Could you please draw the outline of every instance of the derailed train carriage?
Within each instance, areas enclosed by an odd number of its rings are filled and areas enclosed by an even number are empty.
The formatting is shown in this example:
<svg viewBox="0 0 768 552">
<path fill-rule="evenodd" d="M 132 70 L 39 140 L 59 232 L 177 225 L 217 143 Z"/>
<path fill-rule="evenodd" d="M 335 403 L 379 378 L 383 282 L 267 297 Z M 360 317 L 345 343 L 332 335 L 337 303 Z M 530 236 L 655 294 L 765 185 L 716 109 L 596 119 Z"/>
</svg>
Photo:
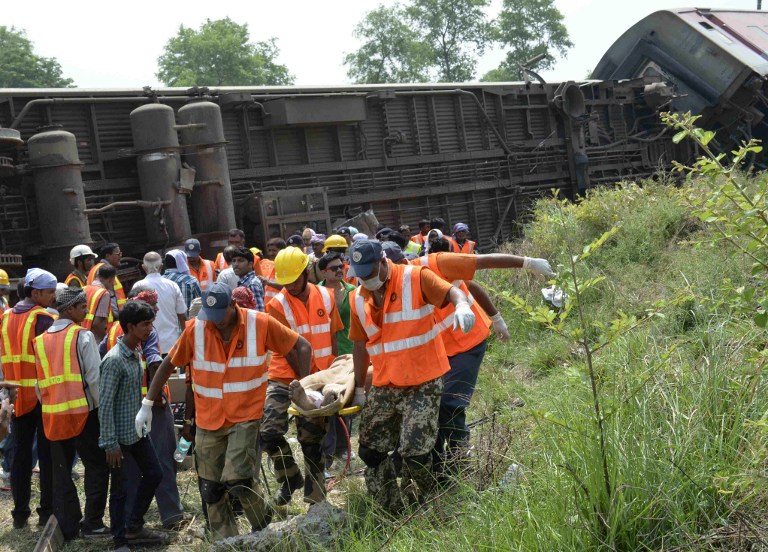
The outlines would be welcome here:
<svg viewBox="0 0 768 552">
<path fill-rule="evenodd" d="M 616 75 L 586 82 L 546 83 L 531 72 L 531 81 L 508 83 L 368 85 L 363 86 L 92 90 L 78 89 L 0 90 L 0 189 L 0 264 L 46 265 L 61 276 L 69 271 L 68 249 L 75 244 L 117 241 L 128 255 L 138 256 L 149 248 L 167 248 L 195 235 L 209 252 L 223 246 L 229 227 L 245 228 L 250 243 L 261 245 L 271 236 L 284 236 L 306 225 L 326 234 L 340 221 L 372 208 L 381 223 L 415 225 L 420 218 L 441 216 L 449 223 L 466 222 L 484 250 L 512 236 L 534 198 L 557 188 L 570 197 L 598 184 L 648 176 L 696 153 L 688 143 L 675 145 L 659 119 L 659 111 L 683 108 L 692 94 L 684 79 L 663 61 L 676 59 L 675 42 L 657 45 L 657 50 L 667 48 L 667 57 L 644 64 L 642 51 L 630 62 L 603 61 L 597 70 Z M 742 72 L 717 72 L 721 103 L 710 107 L 711 120 L 724 127 L 759 128 L 766 72 L 742 60 Z M 710 55 L 724 59 L 717 40 L 702 27 L 698 44 Z M 607 53 L 632 51 L 632 29 Z M 676 20 L 691 19 L 690 11 L 661 12 Z M 768 32 L 764 13 L 750 11 L 760 26 Z M 730 60 L 739 58 L 728 44 Z M 697 75 L 713 81 L 708 72 Z"/>
</svg>

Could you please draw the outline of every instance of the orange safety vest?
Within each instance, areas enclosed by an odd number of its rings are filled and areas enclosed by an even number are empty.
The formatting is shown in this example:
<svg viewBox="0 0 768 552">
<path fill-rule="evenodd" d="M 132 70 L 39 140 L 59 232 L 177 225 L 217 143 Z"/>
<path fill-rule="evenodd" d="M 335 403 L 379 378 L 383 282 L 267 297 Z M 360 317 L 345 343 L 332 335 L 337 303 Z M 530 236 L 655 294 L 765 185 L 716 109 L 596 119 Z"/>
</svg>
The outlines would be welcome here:
<svg viewBox="0 0 768 552">
<path fill-rule="evenodd" d="M 114 290 L 117 301 L 118 312 L 122 309 L 126 302 L 126 295 L 122 285 L 118 277 L 116 275 L 113 289 Z M 87 285 L 91 285 L 96 277 L 101 266 L 105 264 L 100 262 L 95 265 L 88 274 Z"/>
<path fill-rule="evenodd" d="M 15 416 L 21 416 L 32 411 L 38 402 L 35 386 L 37 379 L 35 354 L 33 349 L 34 331 L 38 316 L 47 316 L 55 318 L 43 308 L 37 305 L 25 313 L 14 313 L 12 309 L 8 309 L 4 314 L 0 331 L 2 338 L 0 345 L 0 359 L 6 380 L 18 383 L 22 386 L 17 391 L 17 398 L 14 404 Z"/>
<path fill-rule="evenodd" d="M 426 242 L 426 236 L 421 234 L 422 233 L 418 233 L 417 235 L 411 236 L 410 241 L 416 243 L 420 246 L 424 246 Z"/>
<path fill-rule="evenodd" d="M 455 253 L 470 254 L 474 253 L 475 249 L 476 242 L 469 240 L 465 240 L 464 244 L 460 246 L 456 240 L 453 240 L 451 247 L 451 252 Z"/>
<path fill-rule="evenodd" d="M 219 252 L 215 261 L 214 265 L 216 270 L 219 272 L 229 267 L 229 265 L 224 258 L 222 252 Z"/>
<path fill-rule="evenodd" d="M 34 339 L 34 348 L 36 356 L 36 371 L 42 406 L 42 418 L 45 435 L 50 441 L 56 441 L 73 438 L 79 435 L 85 426 L 89 413 L 89 405 L 85 394 L 81 368 L 77 350 L 77 340 L 80 332 L 87 330 L 75 324 L 70 324 L 66 329 L 54 332 L 47 331 Z"/>
<path fill-rule="evenodd" d="M 120 324 L 116 322 L 110 329 L 107 335 L 106 351 L 108 351 L 117 344 L 118 338 L 124 335 L 124 333 Z M 141 360 L 140 360 L 143 371 L 143 378 L 141 391 L 142 393 L 142 398 L 146 396 L 148 389 L 148 377 L 146 360 L 142 354 Z M 171 398 L 169 386 L 166 384 L 163 389 L 168 399 L 168 403 L 171 403 Z"/>
<path fill-rule="evenodd" d="M 264 288 L 264 293 L 265 297 L 264 300 L 266 305 L 275 297 L 282 291 L 278 289 L 271 286 L 265 285 Z M 266 261 L 271 264 L 271 269 L 268 263 L 266 267 L 262 268 L 262 271 L 269 267 L 269 272 L 263 276 L 270 281 L 274 281 L 275 277 L 275 269 L 273 261 Z"/>
<path fill-rule="evenodd" d="M 356 286 L 360 285 L 357 282 L 357 278 L 353 276 L 347 276 L 347 274 L 349 267 L 349 263 L 346 261 L 342 261 L 343 263 L 343 280 L 348 283 L 352 285 Z"/>
<path fill-rule="evenodd" d="M 269 321 L 268 314 L 238 307 L 238 333 L 231 336 L 229 347 L 226 352 L 218 331 L 212 323 L 196 319 L 188 324 L 185 332 L 193 332 L 194 344 L 194 354 L 190 365 L 196 406 L 196 425 L 203 429 L 213 431 L 237 423 L 262 419 L 267 386 L 266 345 L 266 334 Z"/>
<path fill-rule="evenodd" d="M 476 318 L 473 328 L 466 334 L 459 329 L 453 332 L 453 327 L 455 307 L 451 304 L 435 309 L 435 317 L 441 330 L 441 335 L 448 356 L 452 357 L 468 351 L 478 345 L 489 337 L 491 320 L 475 301 L 464 281 L 456 280 L 451 283 L 467 295 L 469 304 Z M 427 267 L 445 281 L 450 281 L 438 270 L 437 254 L 429 254 L 412 262 Z"/>
<path fill-rule="evenodd" d="M 87 313 L 81 325 L 84 329 L 89 330 L 92 328 L 93 323 L 98 306 L 103 296 L 109 292 L 106 289 L 92 285 L 87 285 L 84 290 L 86 295 Z M 114 322 L 111 306 L 107 318 L 107 328 L 109 329 Z"/>
<path fill-rule="evenodd" d="M 190 263 L 189 266 L 190 274 L 198 280 L 201 290 L 205 291 L 209 285 L 215 282 L 215 269 L 212 261 L 206 260 L 201 257 L 200 260 L 200 269 L 198 272 Z"/>
<path fill-rule="evenodd" d="M 72 272 L 66 278 L 64 283 L 71 288 L 73 281 L 77 281 L 78 287 L 83 288 L 86 286 L 86 282 L 83 281 L 79 276 Z"/>
<path fill-rule="evenodd" d="M 435 307 L 424 301 L 421 290 L 421 274 L 423 267 L 390 263 L 382 316 L 383 325 L 377 326 L 372 317 L 372 297 L 366 298 L 361 295 L 359 288 L 350 292 L 350 301 L 368 337 L 366 347 L 373 365 L 373 386 L 416 386 L 435 379 L 448 372 L 450 368 L 443 341 L 438 337 L 440 330 L 434 315 Z"/>
<path fill-rule="evenodd" d="M 326 288 L 307 283 L 310 292 L 306 306 L 302 301 L 291 295 L 284 289 L 270 302 L 270 307 L 283 315 L 291 329 L 309 341 L 312 347 L 313 354 L 311 374 L 328 368 L 335 358 L 332 349 L 332 334 L 330 328 L 330 315 L 334 305 L 333 297 Z M 269 380 L 288 381 L 296 379 L 297 375 L 284 356 L 273 352 L 269 366 Z"/>
</svg>

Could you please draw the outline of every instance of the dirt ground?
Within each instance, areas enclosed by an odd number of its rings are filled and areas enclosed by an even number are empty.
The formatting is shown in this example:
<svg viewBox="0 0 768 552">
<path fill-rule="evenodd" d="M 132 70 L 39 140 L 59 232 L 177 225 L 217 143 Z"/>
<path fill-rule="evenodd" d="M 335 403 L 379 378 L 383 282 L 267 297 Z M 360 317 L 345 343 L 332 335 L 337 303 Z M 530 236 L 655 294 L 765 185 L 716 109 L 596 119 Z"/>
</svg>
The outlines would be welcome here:
<svg viewBox="0 0 768 552">
<path fill-rule="evenodd" d="M 166 531 L 162 528 L 154 501 L 145 517 L 147 527 L 167 532 L 174 539 L 171 545 L 160 549 L 172 552 L 209 550 L 210 543 L 205 534 L 201 503 L 197 485 L 196 475 L 193 469 L 178 471 L 177 480 L 183 508 L 195 517 L 187 528 L 179 532 Z M 33 514 L 30 518 L 30 524 L 25 528 L 17 531 L 13 528 L 11 514 L 13 503 L 10 491 L 0 491 L 0 552 L 29 552 L 33 550 L 42 532 L 42 528 L 36 525 L 37 517 L 33 511 L 39 500 L 38 478 L 35 474 L 33 481 L 31 506 Z M 342 490 L 346 483 L 339 478 L 344 468 L 342 460 L 336 460 L 329 473 L 336 477 L 327 481 L 328 493 L 328 500 L 342 507 L 346 501 Z M 66 544 L 60 551 L 64 552 L 99 552 L 113 548 L 111 538 L 98 539 L 78 539 Z M 292 503 L 287 507 L 278 509 L 275 520 L 305 512 L 307 505 L 302 502 L 300 492 L 296 492 Z M 361 478 L 363 465 L 359 460 L 353 459 L 347 476 L 351 478 Z M 263 464 L 268 486 L 272 494 L 276 489 L 276 483 L 268 468 L 265 455 L 263 455 Z M 82 508 L 84 504 L 83 485 L 83 466 L 79 462 L 74 470 L 82 476 L 76 483 L 80 494 Z M 299 445 L 294 438 L 289 437 L 297 462 L 303 466 Z M 250 532 L 250 526 L 245 517 L 239 517 L 240 534 Z M 106 508 L 104 523 L 109 525 L 109 512 Z M 356 441 L 353 437 L 353 451 L 357 449 Z"/>
</svg>

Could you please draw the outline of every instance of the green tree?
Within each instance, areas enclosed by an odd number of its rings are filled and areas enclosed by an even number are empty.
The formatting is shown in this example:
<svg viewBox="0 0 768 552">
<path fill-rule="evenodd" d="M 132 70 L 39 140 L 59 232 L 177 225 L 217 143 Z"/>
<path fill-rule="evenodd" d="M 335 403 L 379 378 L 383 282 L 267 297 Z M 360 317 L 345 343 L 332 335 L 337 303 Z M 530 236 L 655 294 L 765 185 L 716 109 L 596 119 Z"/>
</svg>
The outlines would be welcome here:
<svg viewBox="0 0 768 552">
<path fill-rule="evenodd" d="M 13 27 L 0 26 L 0 77 L 0 88 L 51 88 L 68 87 L 73 85 L 73 80 L 62 77 L 62 70 L 56 58 L 48 58 L 39 56 L 34 53 L 33 43 L 27 38 L 24 30 L 18 30 Z"/>
<path fill-rule="evenodd" d="M 555 59 L 554 52 L 564 57 L 569 49 L 573 46 L 563 21 L 563 14 L 554 6 L 554 0 L 504 0 L 502 8 L 493 30 L 494 41 L 510 48 L 504 61 L 495 69 L 485 74 L 481 80 L 488 81 L 504 81 L 519 80 L 523 76 L 519 65 L 543 53 L 545 57 L 535 65 L 537 69 L 552 69 Z"/>
<path fill-rule="evenodd" d="M 247 24 L 240 25 L 228 18 L 212 21 L 208 18 L 198 31 L 181 25 L 177 34 L 166 43 L 164 52 L 158 59 L 159 69 L 156 75 L 166 86 L 207 86 L 284 85 L 292 84 L 294 79 L 286 66 L 274 62 L 279 53 L 274 37 L 265 41 L 251 43 Z"/>
<path fill-rule="evenodd" d="M 355 36 L 364 40 L 363 46 L 354 53 L 346 55 L 344 62 L 348 67 L 348 77 L 359 83 L 384 82 L 422 82 L 430 80 L 445 82 L 459 82 L 469 80 L 474 77 L 478 56 L 483 53 L 490 37 L 491 25 L 484 10 L 489 4 L 489 0 L 410 0 L 405 6 L 397 5 L 389 8 L 382 6 L 367 14 L 362 22 L 355 28 Z"/>
<path fill-rule="evenodd" d="M 404 9 L 399 4 L 391 7 L 380 6 L 376 9 L 367 13 L 363 21 L 356 26 L 353 33 L 355 37 L 364 41 L 362 46 L 355 52 L 346 55 L 344 61 L 348 68 L 347 74 L 354 82 L 367 84 L 401 82 L 425 82 L 429 80 L 428 72 L 431 54 L 427 45 L 419 40 L 419 35 L 407 22 L 407 16 Z"/>
<path fill-rule="evenodd" d="M 432 64 L 436 71 L 437 80 L 441 82 L 460 82 L 470 80 L 474 77 L 478 56 L 482 54 L 489 40 L 491 27 L 484 10 L 489 4 L 489 0 L 413 0 L 412 5 L 407 8 L 408 15 L 414 27 L 419 30 L 432 51 Z"/>
</svg>

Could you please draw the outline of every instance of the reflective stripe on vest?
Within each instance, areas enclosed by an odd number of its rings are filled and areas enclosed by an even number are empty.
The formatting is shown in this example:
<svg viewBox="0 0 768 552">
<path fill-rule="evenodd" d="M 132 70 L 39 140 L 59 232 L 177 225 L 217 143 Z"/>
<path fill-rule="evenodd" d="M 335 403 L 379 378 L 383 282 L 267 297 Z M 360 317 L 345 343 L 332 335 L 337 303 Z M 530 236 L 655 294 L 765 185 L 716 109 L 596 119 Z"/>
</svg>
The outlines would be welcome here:
<svg viewBox="0 0 768 552">
<path fill-rule="evenodd" d="M 71 324 L 65 330 L 54 332 L 46 332 L 35 338 L 36 370 L 41 398 L 44 431 L 47 438 L 54 441 L 72 438 L 81 433 L 87 420 L 89 410 L 83 384 L 82 372 L 77 351 L 77 341 L 79 333 L 86 330 L 75 324 Z"/>
<path fill-rule="evenodd" d="M 223 256 L 223 252 L 219 252 L 215 261 L 214 265 L 216 270 L 220 272 L 225 269 L 229 267 L 228 263 L 226 261 Z"/>
<path fill-rule="evenodd" d="M 371 313 L 372 298 L 366 299 L 360 294 L 360 289 L 354 290 L 354 309 L 368 337 L 366 347 L 374 367 L 373 384 L 377 386 L 387 385 L 406 386 L 418 385 L 436 378 L 448 371 L 449 365 L 442 341 L 438 338 L 439 330 L 434 317 L 434 306 L 424 301 L 420 287 L 422 267 L 408 265 L 395 265 L 389 262 L 390 274 L 384 296 L 382 327 L 376 326 Z"/>
<path fill-rule="evenodd" d="M 84 329 L 91 330 L 95 316 L 99 303 L 104 295 L 109 293 L 106 289 L 91 285 L 85 287 L 87 309 L 87 313 L 81 325 Z M 107 324 L 112 324 L 113 320 L 112 310 L 110 306 L 107 318 Z"/>
<path fill-rule="evenodd" d="M 113 288 L 115 294 L 118 310 L 119 312 L 126 302 L 126 296 L 122 285 L 118 277 L 115 275 L 115 282 Z M 107 263 L 100 262 L 94 265 L 94 267 L 89 271 L 87 279 L 87 285 L 91 285 L 96 278 L 100 267 Z"/>
<path fill-rule="evenodd" d="M 35 386 L 37 379 L 35 354 L 33 348 L 34 330 L 38 316 L 52 316 L 45 309 L 36 305 L 27 312 L 15 314 L 11 308 L 4 313 L 0 333 L 2 337 L 0 344 L 0 359 L 6 380 L 18 383 L 22 386 L 17 392 L 17 398 L 14 404 L 15 415 L 20 416 L 28 413 L 33 410 L 38 402 Z"/>
<path fill-rule="evenodd" d="M 467 297 L 469 305 L 475 315 L 475 323 L 471 331 L 465 335 L 460 329 L 453 330 L 455 308 L 452 304 L 435 310 L 437 325 L 447 352 L 448 356 L 452 357 L 470 350 L 489 337 L 491 321 L 485 312 L 477 303 L 463 280 L 455 280 L 450 283 L 462 291 Z M 439 271 L 438 254 L 430 254 L 419 259 L 419 263 L 424 266 L 428 266 L 441 279 L 446 280 L 445 276 Z"/>
<path fill-rule="evenodd" d="M 334 359 L 332 345 L 333 337 L 331 333 L 330 315 L 334 305 L 333 299 L 327 288 L 308 283 L 309 289 L 309 295 L 306 306 L 299 300 L 291 296 L 284 290 L 277 295 L 270 307 L 282 313 L 290 328 L 304 337 L 311 344 L 313 353 L 311 373 L 326 369 L 331 365 Z M 270 364 L 270 378 L 280 380 L 291 379 L 297 377 L 284 356 L 277 354 L 273 354 Z"/>
<path fill-rule="evenodd" d="M 71 282 L 76 280 L 79 285 L 80 288 L 84 288 L 86 286 L 86 282 L 82 282 L 84 281 L 78 276 L 74 273 L 70 273 L 67 277 L 64 282 L 67 286 L 71 286 Z"/>
<path fill-rule="evenodd" d="M 267 319 L 265 314 L 250 310 L 238 308 L 239 325 L 245 324 L 245 334 L 242 338 L 238 335 L 232 335 L 232 339 L 242 340 L 244 346 L 234 349 L 232 357 L 227 358 L 211 358 L 213 352 L 206 349 L 205 322 L 199 319 L 195 320 L 192 328 L 194 343 L 194 351 L 191 363 L 193 387 L 196 398 L 196 420 L 199 427 L 212 431 L 233 423 L 258 419 L 262 417 L 267 381 L 265 339 L 258 328 L 260 323 L 266 327 Z M 243 396 L 237 394 L 251 392 L 263 387 L 263 391 Z M 263 317 L 259 323 L 259 316 Z"/>
<path fill-rule="evenodd" d="M 213 262 L 211 261 L 200 258 L 200 270 L 196 271 L 190 264 L 189 266 L 191 275 L 197 279 L 200 285 L 202 291 L 205 291 L 209 285 L 211 285 L 214 281 L 215 270 Z"/>
</svg>

